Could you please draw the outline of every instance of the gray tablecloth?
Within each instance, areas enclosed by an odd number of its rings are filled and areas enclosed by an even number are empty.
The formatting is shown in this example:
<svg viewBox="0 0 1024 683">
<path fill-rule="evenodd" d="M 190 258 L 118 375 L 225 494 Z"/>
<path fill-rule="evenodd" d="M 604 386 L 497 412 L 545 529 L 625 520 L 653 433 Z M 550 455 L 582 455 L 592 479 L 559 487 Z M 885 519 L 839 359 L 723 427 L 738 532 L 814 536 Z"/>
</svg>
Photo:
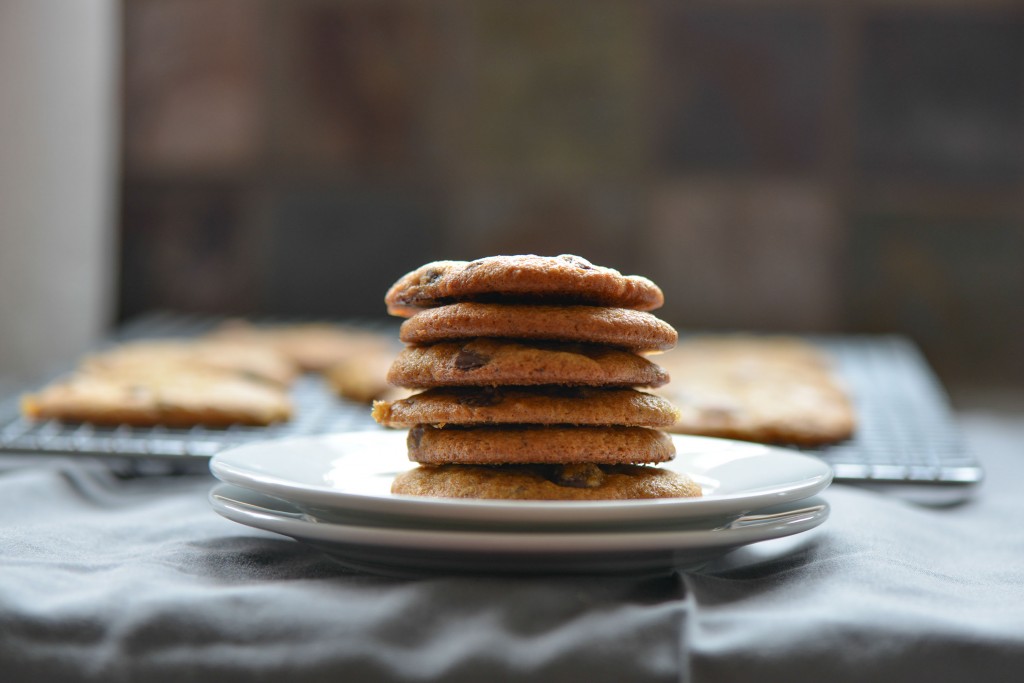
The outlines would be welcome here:
<svg viewBox="0 0 1024 683">
<path fill-rule="evenodd" d="M 68 460 L 8 460 L 0 476 L 0 681 L 256 681 L 489 680 L 674 681 L 684 680 L 909 681 L 1012 680 L 1024 671 L 1024 476 L 1024 424 L 990 416 L 970 414 L 963 421 L 968 438 L 990 473 L 977 499 L 954 507 L 926 508 L 880 493 L 836 484 L 825 493 L 833 508 L 831 520 L 814 532 L 741 550 L 700 573 L 641 578 L 533 577 L 449 577 L 411 580 L 349 573 L 318 552 L 293 541 L 225 521 L 211 511 L 205 498 L 213 480 L 201 477 L 119 479 L 91 463 Z"/>
</svg>

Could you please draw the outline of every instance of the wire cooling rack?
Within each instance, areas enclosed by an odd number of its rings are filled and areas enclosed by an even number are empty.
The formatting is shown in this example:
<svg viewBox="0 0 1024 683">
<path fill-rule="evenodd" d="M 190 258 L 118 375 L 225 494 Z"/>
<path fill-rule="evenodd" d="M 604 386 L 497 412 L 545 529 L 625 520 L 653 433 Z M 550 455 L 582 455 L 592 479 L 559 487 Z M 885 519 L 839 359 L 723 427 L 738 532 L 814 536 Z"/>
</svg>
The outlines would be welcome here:
<svg viewBox="0 0 1024 683">
<path fill-rule="evenodd" d="M 17 395 L 0 404 L 0 452 L 65 456 L 86 456 L 105 459 L 125 474 L 205 472 L 210 457 L 221 450 L 254 441 L 367 429 L 381 429 L 370 415 L 370 407 L 364 404 L 339 398 L 320 376 L 308 375 L 298 378 L 291 390 L 294 416 L 290 421 L 263 427 L 236 425 L 225 428 L 195 427 L 184 429 L 165 427 L 100 426 L 86 423 L 68 424 L 53 420 L 35 422 L 21 417 Z M 127 324 L 110 341 L 110 345 L 126 341 L 152 338 L 191 337 L 204 333 L 225 321 L 221 318 L 160 313 L 145 316 Z M 373 328 L 381 324 L 356 322 L 359 326 Z M 268 324 L 295 321 L 262 319 Z"/>
<path fill-rule="evenodd" d="M 946 393 L 918 350 L 910 341 L 897 336 L 847 336 L 808 338 L 831 356 L 855 403 L 858 425 L 854 438 L 828 447 L 798 449 L 823 459 L 832 467 L 836 480 L 857 483 L 925 485 L 929 487 L 969 487 L 983 480 L 983 468 L 965 447 L 954 422 Z M 252 441 L 366 429 L 378 429 L 366 405 L 338 398 L 320 377 L 305 376 L 292 389 L 295 416 L 290 422 L 264 427 L 233 426 L 225 429 L 198 427 L 188 429 L 93 426 L 52 421 L 31 422 L 21 417 L 16 396 L 0 404 L 0 453 L 89 456 L 106 459 L 129 473 L 205 471 L 208 459 L 218 451 Z M 196 335 L 205 331 L 223 320 L 156 313 L 125 326 L 112 342 L 143 338 Z"/>
<path fill-rule="evenodd" d="M 915 345 L 905 338 L 894 336 L 858 336 L 808 339 L 821 347 L 830 355 L 854 402 L 858 428 L 852 439 L 836 445 L 802 450 L 820 457 L 831 465 L 837 481 L 968 486 L 980 483 L 984 474 L 980 463 L 966 447 L 954 420 L 946 392 Z"/>
</svg>

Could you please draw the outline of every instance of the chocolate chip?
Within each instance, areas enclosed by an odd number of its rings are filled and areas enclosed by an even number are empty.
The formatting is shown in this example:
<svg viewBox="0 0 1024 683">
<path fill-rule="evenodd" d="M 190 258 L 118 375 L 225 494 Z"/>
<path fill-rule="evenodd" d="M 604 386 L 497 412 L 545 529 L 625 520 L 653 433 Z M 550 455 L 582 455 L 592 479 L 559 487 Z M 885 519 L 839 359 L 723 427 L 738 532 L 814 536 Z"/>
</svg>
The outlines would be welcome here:
<svg viewBox="0 0 1024 683">
<path fill-rule="evenodd" d="M 420 276 L 419 281 L 420 285 L 432 284 L 443 277 L 445 273 L 445 269 L 443 269 L 433 267 L 428 269 Z"/>
<path fill-rule="evenodd" d="M 419 448 L 425 429 L 424 425 L 417 425 L 410 429 L 408 436 L 408 440 L 415 448 Z"/>
<path fill-rule="evenodd" d="M 474 350 L 464 348 L 459 351 L 454 360 L 454 365 L 458 370 L 467 371 L 477 369 L 487 364 L 490 360 L 490 358 Z"/>
<path fill-rule="evenodd" d="M 578 463 L 560 466 L 554 473 L 552 481 L 558 485 L 575 488 L 595 488 L 601 485 L 604 479 L 604 472 L 594 463 Z"/>
</svg>

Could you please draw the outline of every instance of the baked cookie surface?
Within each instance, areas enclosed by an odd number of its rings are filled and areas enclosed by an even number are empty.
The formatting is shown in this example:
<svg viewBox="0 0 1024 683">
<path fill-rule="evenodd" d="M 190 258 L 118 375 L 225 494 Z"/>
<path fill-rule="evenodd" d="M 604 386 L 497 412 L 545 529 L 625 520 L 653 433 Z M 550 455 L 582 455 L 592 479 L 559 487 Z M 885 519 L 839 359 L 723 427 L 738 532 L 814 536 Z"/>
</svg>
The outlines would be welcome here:
<svg viewBox="0 0 1024 683">
<path fill-rule="evenodd" d="M 388 373 L 388 381 L 393 385 L 414 388 L 428 388 L 437 386 L 536 385 L 561 385 L 622 387 L 641 386 L 656 387 L 669 381 L 668 375 L 657 365 L 642 356 L 623 350 L 598 346 L 550 342 L 524 342 L 483 338 L 464 342 L 447 342 L 426 346 L 411 346 L 403 350 L 394 361 Z"/>
<path fill-rule="evenodd" d="M 385 300 L 389 314 L 407 317 L 422 309 L 463 301 L 528 301 L 567 304 L 581 304 L 628 308 L 639 310 L 654 310 L 664 303 L 663 293 L 653 282 L 641 276 L 623 275 L 617 270 L 594 265 L 580 257 L 568 254 L 551 257 L 532 255 L 495 256 L 469 261 L 439 261 L 427 264 L 403 276 L 387 292 Z"/>
<path fill-rule="evenodd" d="M 605 500 L 700 497 L 700 487 L 687 476 L 668 470 L 637 465 L 603 465 L 583 464 L 564 466 L 551 465 L 497 466 L 450 465 L 421 466 L 398 475 L 391 487 L 394 494 L 435 497 L 522 500 Z"/>
<path fill-rule="evenodd" d="M 265 425 L 290 419 L 293 407 L 286 393 L 263 383 L 231 376 L 223 373 L 177 370 L 166 374 L 153 373 L 130 377 L 98 372 L 81 372 L 22 398 L 22 412 L 30 419 L 55 419 L 64 421 L 114 425 L 189 427 L 194 426 Z"/>
<path fill-rule="evenodd" d="M 298 368 L 290 359 L 273 349 L 235 342 L 210 340 L 203 341 L 163 339 L 125 343 L 82 359 L 81 368 L 87 371 L 96 371 L 126 377 L 171 373 L 179 369 L 195 371 L 221 371 L 243 378 L 256 380 L 282 387 L 290 385 L 297 375 Z"/>
<path fill-rule="evenodd" d="M 668 429 L 674 432 L 771 443 L 787 443 L 810 446 L 840 441 L 850 437 L 856 426 L 855 414 L 850 400 L 836 378 L 823 354 L 811 345 L 798 339 L 727 336 L 698 338 L 683 343 L 658 359 L 670 369 L 674 382 L 658 391 L 680 409 L 680 420 Z"/>
<path fill-rule="evenodd" d="M 482 387 L 478 388 L 434 388 L 398 401 L 379 401 L 374 403 L 373 416 L 379 423 L 391 427 L 413 427 L 418 424 L 443 425 L 512 424 L 620 425 L 625 426 L 662 427 L 676 423 L 679 413 L 665 398 L 631 389 L 612 389 L 581 387 L 544 387 L 540 388 Z"/>
<path fill-rule="evenodd" d="M 396 400 L 407 397 L 410 392 L 387 383 L 387 374 L 395 355 L 391 349 L 370 351 L 344 360 L 330 367 L 324 374 L 325 379 L 330 387 L 339 397 L 368 404 L 376 400 Z"/>
<path fill-rule="evenodd" d="M 628 309 L 591 306 L 555 306 L 472 303 L 457 303 L 421 311 L 403 323 L 400 330 L 400 340 L 408 344 L 429 344 L 438 342 L 481 337 L 526 339 L 600 344 L 636 351 L 650 351 L 671 349 L 679 338 L 674 328 L 649 313 Z"/>
<path fill-rule="evenodd" d="M 574 463 L 621 464 L 664 462 L 674 458 L 675 448 L 670 436 L 661 431 L 642 427 L 596 426 L 484 426 L 464 428 L 452 427 L 441 429 L 426 425 L 417 425 L 410 430 L 407 441 L 410 461 L 429 464 L 466 464 L 487 465 L 510 464 L 570 464 Z"/>
<path fill-rule="evenodd" d="M 287 357 L 305 372 L 323 372 L 340 363 L 363 354 L 386 350 L 394 352 L 395 346 L 392 338 L 377 332 L 347 326 L 324 323 L 312 323 L 267 326 L 255 325 L 242 321 L 229 321 L 204 338 L 210 340 L 229 341 L 239 344 L 246 344 L 273 349 Z"/>
</svg>

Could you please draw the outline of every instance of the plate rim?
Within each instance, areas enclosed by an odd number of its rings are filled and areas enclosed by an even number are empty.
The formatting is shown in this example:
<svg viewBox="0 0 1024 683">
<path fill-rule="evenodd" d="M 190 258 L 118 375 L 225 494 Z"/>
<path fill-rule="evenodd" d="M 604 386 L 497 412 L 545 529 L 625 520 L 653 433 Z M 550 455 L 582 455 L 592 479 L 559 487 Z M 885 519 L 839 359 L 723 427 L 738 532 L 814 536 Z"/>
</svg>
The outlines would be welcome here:
<svg viewBox="0 0 1024 683">
<path fill-rule="evenodd" d="M 603 531 L 556 531 L 514 532 L 456 529 L 426 529 L 384 528 L 365 525 L 347 524 L 272 514 L 272 510 L 260 511 L 250 509 L 224 493 L 232 484 L 217 484 L 208 493 L 209 503 L 218 514 L 236 523 L 288 536 L 299 541 L 345 546 L 414 551 L 437 551 L 459 553 L 532 553 L 548 555 L 567 555 L 640 552 L 669 552 L 729 549 L 803 533 L 824 524 L 832 509 L 825 499 L 818 499 L 817 512 L 808 512 L 806 519 L 748 527 L 714 527 L 706 529 L 674 529 L 632 530 L 609 528 Z M 256 491 L 248 490 L 274 504 L 274 498 Z M 801 500 L 788 501 L 795 505 Z"/>
<path fill-rule="evenodd" d="M 518 501 L 434 498 L 396 495 L 374 495 L 340 491 L 327 485 L 312 485 L 276 475 L 238 467 L 229 459 L 248 449 L 275 447 L 300 447 L 304 443 L 343 440 L 347 438 L 366 438 L 368 434 L 393 440 L 392 432 L 366 430 L 250 443 L 217 454 L 210 460 L 210 471 L 219 481 L 249 489 L 305 507 L 328 509 L 374 516 L 401 517 L 414 516 L 422 520 L 464 520 L 471 511 L 474 520 L 489 523 L 586 524 L 615 523 L 619 525 L 662 519 L 693 519 L 734 514 L 738 515 L 760 507 L 802 499 L 819 493 L 831 483 L 834 474 L 828 464 L 815 457 L 780 447 L 718 438 L 672 434 L 673 441 L 695 444 L 702 442 L 727 443 L 732 448 L 760 450 L 777 457 L 797 459 L 815 473 L 794 481 L 744 492 L 687 499 L 659 499 L 616 501 Z"/>
</svg>

